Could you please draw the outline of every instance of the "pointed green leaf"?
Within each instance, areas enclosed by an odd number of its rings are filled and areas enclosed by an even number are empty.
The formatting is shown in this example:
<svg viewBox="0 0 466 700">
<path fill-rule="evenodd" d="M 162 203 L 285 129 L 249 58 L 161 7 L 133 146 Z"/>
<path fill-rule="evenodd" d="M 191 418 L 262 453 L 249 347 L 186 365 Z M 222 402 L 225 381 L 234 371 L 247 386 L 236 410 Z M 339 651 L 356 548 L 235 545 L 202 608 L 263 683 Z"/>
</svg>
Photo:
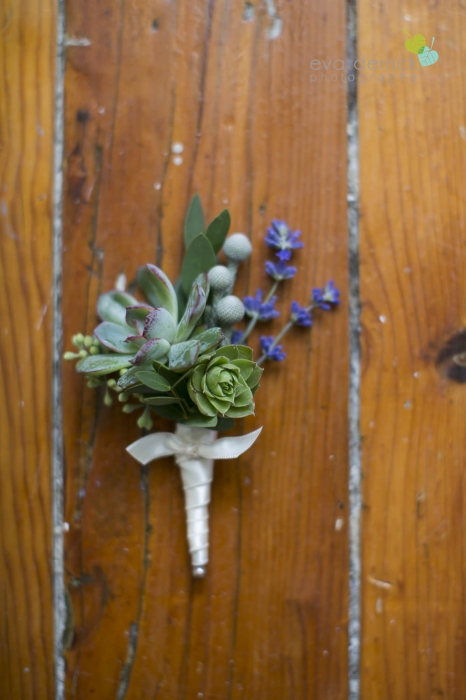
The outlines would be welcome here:
<svg viewBox="0 0 466 700">
<path fill-rule="evenodd" d="M 127 327 L 126 320 L 126 307 L 137 305 L 138 301 L 131 295 L 125 292 L 114 291 L 101 295 L 98 300 L 97 307 L 97 313 L 102 320 L 116 323 L 124 327 Z"/>
<path fill-rule="evenodd" d="M 172 370 L 179 371 L 188 369 L 193 366 L 199 353 L 200 345 L 199 340 L 188 340 L 188 341 L 176 344 L 171 346 L 169 354 L 169 369 Z"/>
<path fill-rule="evenodd" d="M 141 386 L 141 383 L 136 374 L 144 369 L 152 370 L 152 365 L 141 366 L 134 366 L 127 370 L 118 380 L 117 385 L 125 391 L 129 389 L 137 386 Z"/>
<path fill-rule="evenodd" d="M 229 430 L 235 426 L 235 422 L 233 419 L 221 416 L 218 419 L 217 425 L 216 427 L 218 431 L 225 431 Z"/>
<path fill-rule="evenodd" d="M 193 197 L 188 208 L 188 210 L 185 221 L 184 234 L 185 246 L 187 250 L 195 237 L 201 233 L 205 233 L 205 221 L 201 201 L 199 195 L 196 193 Z"/>
<path fill-rule="evenodd" d="M 169 391 L 171 385 L 169 381 L 154 371 L 146 370 L 137 372 L 136 376 L 144 385 L 156 391 L 160 392 L 164 392 Z"/>
<path fill-rule="evenodd" d="M 183 421 L 183 424 L 193 427 L 212 428 L 217 426 L 218 421 L 217 416 L 211 417 L 203 415 L 199 413 L 199 414 L 191 416 L 186 420 Z"/>
<path fill-rule="evenodd" d="M 192 286 L 198 276 L 203 272 L 208 272 L 212 267 L 216 265 L 216 255 L 210 243 L 204 234 L 198 234 L 192 241 L 185 255 L 182 265 L 181 277 L 182 283 L 182 287 L 185 293 L 189 294 Z"/>
<path fill-rule="evenodd" d="M 133 357 L 133 355 L 124 355 L 103 354 L 99 355 L 91 355 L 79 360 L 75 367 L 77 372 L 89 374 L 104 375 L 126 368 L 130 366 L 130 361 Z"/>
<path fill-rule="evenodd" d="M 138 270 L 138 283 L 140 287 L 153 307 L 163 307 L 171 314 L 176 322 L 178 317 L 177 298 L 174 288 L 170 281 L 163 271 L 153 265 L 149 264 Z"/>
<path fill-rule="evenodd" d="M 178 307 L 178 318 L 181 318 L 184 313 L 186 307 L 188 295 L 183 291 L 181 277 L 179 277 L 174 286 L 177 297 Z"/>
<path fill-rule="evenodd" d="M 215 253 L 218 253 L 222 248 L 228 233 L 230 227 L 231 219 L 229 212 L 226 208 L 211 222 L 207 228 L 206 235 Z"/>
<path fill-rule="evenodd" d="M 185 418 L 185 414 L 182 409 L 180 404 L 172 404 L 174 405 L 156 406 L 151 406 L 151 410 L 152 410 L 159 415 L 170 420 L 181 422 Z"/>
<path fill-rule="evenodd" d="M 144 403 L 148 404 L 152 406 L 166 406 L 174 404 L 180 404 L 182 403 L 181 399 L 173 397 L 162 396 L 158 397 L 152 397 L 144 399 Z"/>
</svg>

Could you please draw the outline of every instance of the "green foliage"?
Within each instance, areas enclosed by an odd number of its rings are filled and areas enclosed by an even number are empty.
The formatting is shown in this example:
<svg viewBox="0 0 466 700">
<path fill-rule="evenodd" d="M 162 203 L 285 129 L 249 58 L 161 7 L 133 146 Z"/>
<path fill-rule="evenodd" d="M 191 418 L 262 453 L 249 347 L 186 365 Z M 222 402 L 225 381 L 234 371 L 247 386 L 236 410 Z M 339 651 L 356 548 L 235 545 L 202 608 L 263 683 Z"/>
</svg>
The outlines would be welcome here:
<svg viewBox="0 0 466 700">
<path fill-rule="evenodd" d="M 200 196 L 196 193 L 191 200 L 185 220 L 184 235 L 185 247 L 188 249 L 195 237 L 205 232 L 205 220 L 202 206 Z"/>
<path fill-rule="evenodd" d="M 218 253 L 222 248 L 228 233 L 230 227 L 231 219 L 229 212 L 226 208 L 211 222 L 207 228 L 206 235 L 215 253 Z"/>
<path fill-rule="evenodd" d="M 184 235 L 186 251 L 179 280 L 174 287 L 162 270 L 150 263 L 138 271 L 138 283 L 148 302 L 142 302 L 126 292 L 114 291 L 102 295 L 98 302 L 98 312 L 101 322 L 96 328 L 93 336 L 75 335 L 73 341 L 79 352 L 66 352 L 67 359 L 78 359 L 76 370 L 87 375 L 90 386 L 103 389 L 105 405 L 113 404 L 112 391 L 117 395 L 125 413 L 139 412 L 138 426 L 151 429 L 153 413 L 190 426 L 226 430 L 234 426 L 234 418 L 249 415 L 254 409 L 252 394 L 257 388 L 262 371 L 252 360 L 252 350 L 244 346 L 220 347 L 225 338 L 221 328 L 208 326 L 212 324 L 212 314 L 205 312 L 210 290 L 207 272 L 218 263 L 216 255 L 222 247 L 230 227 L 230 215 L 225 209 L 206 227 L 200 196 L 195 195 L 190 204 L 185 223 Z"/>
<path fill-rule="evenodd" d="M 196 279 L 201 273 L 209 271 L 212 267 L 216 265 L 216 256 L 211 244 L 204 234 L 201 233 L 194 238 L 187 249 L 182 265 L 181 274 L 181 282 L 184 293 L 189 294 L 193 284 Z"/>
</svg>

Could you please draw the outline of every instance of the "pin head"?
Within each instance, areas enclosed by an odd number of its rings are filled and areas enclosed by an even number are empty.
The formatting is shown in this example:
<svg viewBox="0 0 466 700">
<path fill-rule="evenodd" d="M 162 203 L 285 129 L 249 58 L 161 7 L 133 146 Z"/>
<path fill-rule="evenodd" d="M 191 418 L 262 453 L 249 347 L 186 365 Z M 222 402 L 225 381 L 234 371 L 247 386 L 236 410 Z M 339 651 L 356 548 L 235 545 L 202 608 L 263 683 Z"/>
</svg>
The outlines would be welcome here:
<svg viewBox="0 0 466 700">
<path fill-rule="evenodd" d="M 193 568 L 193 577 L 196 578 L 204 578 L 206 574 L 206 570 L 205 567 L 201 566 L 197 566 Z"/>
</svg>

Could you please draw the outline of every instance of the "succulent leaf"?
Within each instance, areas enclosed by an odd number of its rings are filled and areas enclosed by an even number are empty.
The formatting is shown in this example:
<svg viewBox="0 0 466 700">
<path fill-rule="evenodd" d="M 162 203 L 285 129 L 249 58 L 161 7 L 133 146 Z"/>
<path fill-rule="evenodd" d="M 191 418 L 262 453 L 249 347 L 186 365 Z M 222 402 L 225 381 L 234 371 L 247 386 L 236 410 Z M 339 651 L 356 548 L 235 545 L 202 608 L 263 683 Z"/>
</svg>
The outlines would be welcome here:
<svg viewBox="0 0 466 700">
<path fill-rule="evenodd" d="M 224 338 L 224 334 L 220 328 L 211 328 L 204 331 L 198 335 L 196 335 L 196 339 L 200 342 L 200 355 L 211 350 L 218 346 Z"/>
<path fill-rule="evenodd" d="M 163 307 L 171 314 L 175 321 L 177 321 L 178 309 L 177 297 L 173 286 L 164 272 L 152 264 L 148 264 L 138 271 L 138 284 L 153 307 Z"/>
<path fill-rule="evenodd" d="M 101 375 L 109 374 L 125 368 L 130 367 L 130 361 L 133 356 L 131 355 L 118 355 L 103 354 L 99 355 L 90 355 L 78 361 L 76 366 L 76 370 L 81 373 Z"/>
<path fill-rule="evenodd" d="M 182 342 L 188 339 L 193 331 L 196 324 L 204 312 L 209 291 L 209 284 L 207 276 L 204 272 L 196 280 L 191 290 L 187 303 L 185 311 L 177 327 L 175 341 Z"/>
<path fill-rule="evenodd" d="M 147 316 L 153 311 L 153 307 L 148 305 L 138 304 L 139 305 L 129 306 L 126 309 L 126 322 L 130 327 L 138 330 L 141 325 L 143 327 Z"/>
<path fill-rule="evenodd" d="M 174 320 L 170 313 L 164 308 L 160 307 L 153 310 L 146 318 L 143 332 L 143 336 L 148 340 L 159 338 L 163 338 L 170 343 L 172 343 L 175 337 L 176 329 L 176 325 Z"/>
<path fill-rule="evenodd" d="M 94 334 L 103 346 L 116 353 L 127 354 L 131 352 L 137 352 L 139 348 L 139 344 L 128 339 L 128 333 L 126 328 L 114 322 L 104 321 L 95 329 Z"/>
<path fill-rule="evenodd" d="M 200 344 L 198 340 L 189 340 L 171 346 L 169 354 L 169 370 L 179 371 L 186 370 L 193 366 L 199 354 L 200 348 Z"/>
<path fill-rule="evenodd" d="M 166 358 L 170 349 L 170 345 L 167 340 L 161 338 L 149 339 L 131 360 L 131 364 L 136 365 L 147 364 L 155 360 L 161 360 Z"/>
<path fill-rule="evenodd" d="M 138 301 L 131 295 L 125 292 L 114 291 L 101 295 L 98 300 L 97 307 L 98 316 L 103 320 L 116 323 L 125 327 L 127 327 L 126 320 L 126 307 L 137 305 Z"/>
</svg>

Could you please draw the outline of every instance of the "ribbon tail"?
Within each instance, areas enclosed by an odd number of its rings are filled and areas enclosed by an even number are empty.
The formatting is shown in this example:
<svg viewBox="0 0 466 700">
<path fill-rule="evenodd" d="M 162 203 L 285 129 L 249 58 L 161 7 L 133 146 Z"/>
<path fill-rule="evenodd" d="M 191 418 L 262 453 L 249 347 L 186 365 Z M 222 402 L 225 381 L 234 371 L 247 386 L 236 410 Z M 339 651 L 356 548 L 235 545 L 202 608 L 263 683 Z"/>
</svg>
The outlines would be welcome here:
<svg viewBox="0 0 466 700">
<path fill-rule="evenodd" d="M 233 459 L 238 457 L 250 448 L 258 438 L 262 430 L 262 427 L 252 432 L 241 436 L 221 438 L 212 444 L 208 445 L 204 444 L 200 444 L 199 449 L 199 454 L 203 457 L 214 459 Z"/>
<path fill-rule="evenodd" d="M 136 460 L 145 465 L 155 459 L 166 456 L 170 456 L 175 454 L 175 449 L 173 445 L 173 434 L 166 432 L 157 432 L 146 436 L 129 445 L 126 449 Z"/>
</svg>

